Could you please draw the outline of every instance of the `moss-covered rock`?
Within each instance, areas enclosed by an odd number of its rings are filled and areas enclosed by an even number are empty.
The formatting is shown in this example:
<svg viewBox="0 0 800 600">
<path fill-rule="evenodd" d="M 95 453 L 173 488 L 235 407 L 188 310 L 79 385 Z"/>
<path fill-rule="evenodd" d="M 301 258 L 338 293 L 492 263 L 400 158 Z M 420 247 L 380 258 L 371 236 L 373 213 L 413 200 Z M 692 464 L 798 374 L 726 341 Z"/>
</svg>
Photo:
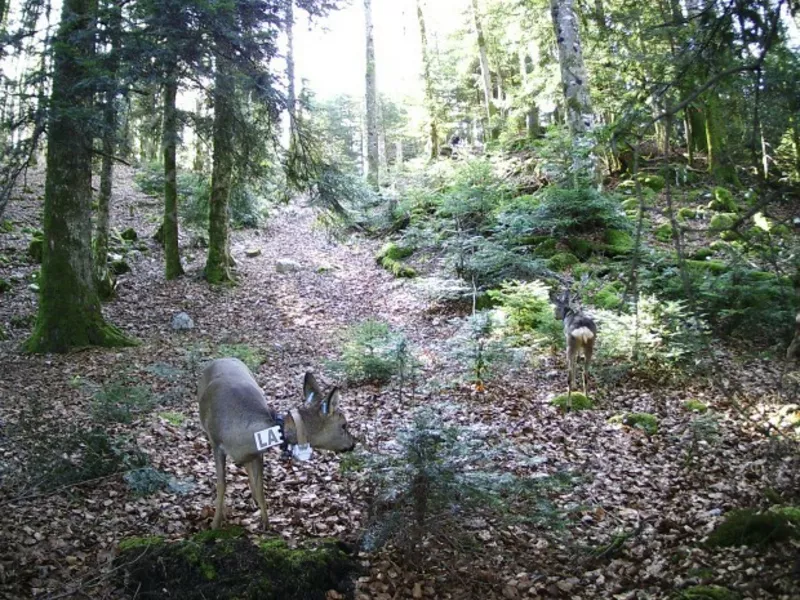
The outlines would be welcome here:
<svg viewBox="0 0 800 600">
<path fill-rule="evenodd" d="M 624 289 L 624 285 L 619 282 L 608 284 L 606 284 L 595 293 L 594 299 L 594 303 L 597 307 L 609 310 L 615 310 L 622 306 L 623 302 L 622 293 L 620 288 Z"/>
<path fill-rule="evenodd" d="M 533 252 L 534 256 L 542 258 L 551 258 L 557 251 L 556 245 L 557 246 L 555 238 L 544 238 L 537 242 Z"/>
<path fill-rule="evenodd" d="M 677 213 L 677 218 L 683 221 L 692 220 L 697 217 L 697 213 L 696 209 L 688 207 L 684 207 L 679 209 Z"/>
<path fill-rule="evenodd" d="M 621 207 L 626 211 L 638 211 L 639 207 L 639 200 L 636 198 L 628 198 L 621 203 Z"/>
<path fill-rule="evenodd" d="M 655 237 L 660 241 L 666 243 L 670 242 L 672 239 L 673 232 L 671 224 L 665 223 L 656 228 L 654 232 Z"/>
<path fill-rule="evenodd" d="M 171 598 L 182 600 L 240 599 L 249 600 L 324 600 L 331 589 L 345 595 L 352 593 L 351 575 L 357 572 L 357 565 L 343 545 L 335 540 L 323 540 L 307 548 L 290 549 L 282 539 L 269 539 L 257 545 L 245 537 L 239 528 L 202 532 L 189 539 L 174 543 L 137 543 L 120 550 L 120 555 L 115 561 L 120 584 L 141 599 Z"/>
<path fill-rule="evenodd" d="M 665 186 L 665 180 L 663 176 L 653 174 L 644 175 L 639 178 L 641 183 L 643 187 L 649 188 L 655 192 L 660 192 Z"/>
<path fill-rule="evenodd" d="M 625 425 L 629 427 L 642 430 L 648 435 L 655 435 L 658 431 L 658 418 L 649 413 L 626 413 L 614 416 L 609 419 L 609 423 L 617 423 Z"/>
<path fill-rule="evenodd" d="M 725 230 L 720 233 L 720 238 L 724 241 L 732 242 L 738 240 L 740 236 L 735 231 Z"/>
<path fill-rule="evenodd" d="M 634 239 L 628 232 L 619 230 L 607 230 L 604 237 L 605 243 L 605 250 L 609 255 L 614 256 L 622 255 L 630 253 L 634 247 Z"/>
<path fill-rule="evenodd" d="M 400 245 L 394 242 L 387 242 L 378 252 L 375 257 L 377 262 L 381 263 L 386 258 L 396 261 L 402 260 L 410 256 L 414 251 L 413 247 Z"/>
<path fill-rule="evenodd" d="M 381 262 L 381 266 L 396 277 L 407 278 L 413 278 L 417 276 L 417 273 L 415 269 L 397 260 L 394 260 L 386 256 Z"/>
<path fill-rule="evenodd" d="M 6 279 L 0 278 L 0 293 L 4 293 L 10 291 L 12 288 L 12 284 L 8 281 Z"/>
<path fill-rule="evenodd" d="M 713 216 L 710 221 L 710 229 L 713 231 L 721 231 L 730 229 L 736 221 L 736 215 L 732 213 L 718 213 Z"/>
<path fill-rule="evenodd" d="M 692 258 L 696 260 L 702 261 L 714 255 L 714 251 L 709 248 L 699 248 L 692 254 Z"/>
<path fill-rule="evenodd" d="M 703 271 L 711 273 L 716 275 L 725 273 L 729 270 L 728 265 L 721 261 L 717 260 L 687 260 L 686 263 L 690 269 L 698 272 Z"/>
<path fill-rule="evenodd" d="M 734 213 L 738 212 L 739 208 L 731 192 L 725 188 L 721 187 L 716 187 L 713 191 L 713 198 L 707 207 L 712 210 L 721 212 Z"/>
<path fill-rule="evenodd" d="M 127 273 L 131 271 L 131 267 L 129 265 L 124 259 L 120 257 L 110 261 L 109 267 L 112 273 L 116 275 L 119 275 Z"/>
<path fill-rule="evenodd" d="M 588 410 L 594 408 L 594 403 L 590 398 L 579 392 L 572 392 L 571 397 L 567 394 L 562 394 L 552 399 L 551 404 L 564 412 Z"/>
<path fill-rule="evenodd" d="M 37 263 L 41 264 L 43 256 L 44 238 L 36 236 L 29 243 L 27 252 L 30 257 Z"/>
<path fill-rule="evenodd" d="M 707 545 L 714 547 L 749 546 L 764 546 L 800 537 L 800 507 L 778 507 L 767 511 L 760 512 L 750 509 L 737 510 L 730 512 L 719 526 L 708 536 Z"/>
<path fill-rule="evenodd" d="M 548 260 L 547 265 L 551 270 L 558 271 L 564 270 L 580 262 L 574 254 L 565 252 L 561 252 L 554 255 Z"/>
<path fill-rule="evenodd" d="M 716 585 L 698 585 L 683 590 L 678 597 L 681 600 L 738 600 L 740 596 L 724 587 Z"/>
<path fill-rule="evenodd" d="M 689 411 L 699 413 L 704 413 L 708 411 L 708 406 L 704 403 L 696 399 L 690 399 L 683 403 L 683 408 Z"/>
</svg>

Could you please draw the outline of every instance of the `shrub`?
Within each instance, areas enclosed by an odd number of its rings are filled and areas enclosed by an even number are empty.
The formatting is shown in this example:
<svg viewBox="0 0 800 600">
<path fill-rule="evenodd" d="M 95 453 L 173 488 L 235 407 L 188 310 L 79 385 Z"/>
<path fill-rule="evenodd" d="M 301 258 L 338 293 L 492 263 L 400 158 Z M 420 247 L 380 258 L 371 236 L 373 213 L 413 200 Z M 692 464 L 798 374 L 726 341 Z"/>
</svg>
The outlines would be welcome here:
<svg viewBox="0 0 800 600">
<path fill-rule="evenodd" d="M 697 216 L 697 212 L 694 208 L 684 207 L 678 210 L 677 214 L 677 218 L 683 221 L 695 219 Z"/>
<path fill-rule="evenodd" d="M 605 310 L 616 310 L 623 306 L 623 299 L 620 293 L 625 286 L 620 282 L 613 282 L 605 285 L 594 294 L 593 301 L 594 305 Z"/>
<path fill-rule="evenodd" d="M 487 443 L 485 430 L 447 425 L 440 415 L 447 407 L 417 411 L 410 425 L 399 430 L 395 441 L 383 451 L 364 455 L 364 467 L 355 473 L 356 478 L 366 474 L 375 489 L 375 495 L 362 545 L 370 552 L 390 541 L 407 552 L 406 557 L 411 560 L 420 555 L 418 551 L 421 543 L 428 544 L 445 539 L 450 541 L 473 537 L 475 530 L 469 524 L 477 519 L 507 520 L 521 519 L 550 527 L 560 525 L 562 519 L 548 497 L 566 486 L 569 481 L 565 476 L 538 478 L 518 477 L 499 467 L 496 460 L 510 450 Z"/>
<path fill-rule="evenodd" d="M 135 417 L 151 410 L 155 404 L 156 400 L 150 389 L 144 386 L 133 385 L 130 380 L 121 380 L 110 383 L 94 394 L 92 405 L 92 415 L 95 420 L 102 423 L 131 423 Z"/>
<path fill-rule="evenodd" d="M 459 165 L 453 175 L 452 183 L 443 192 L 437 208 L 437 215 L 442 218 L 454 219 L 460 229 L 468 231 L 477 231 L 483 226 L 493 211 L 502 204 L 508 194 L 504 183 L 495 173 L 492 165 L 487 159 L 471 159 Z"/>
<path fill-rule="evenodd" d="M 677 600 L 738 600 L 740 596 L 724 587 L 716 585 L 699 585 L 690 587 L 680 592 Z"/>
<path fill-rule="evenodd" d="M 559 409 L 563 412 L 589 410 L 594 408 L 594 403 L 590 398 L 579 392 L 575 392 L 573 391 L 571 395 L 567 394 L 563 394 L 556 397 L 551 400 L 551 404 Z"/>
<path fill-rule="evenodd" d="M 540 259 L 530 256 L 524 248 L 511 248 L 481 236 L 471 236 L 460 238 L 452 238 L 445 243 L 444 247 L 448 254 L 446 265 L 461 277 L 482 287 L 497 284 L 504 280 L 530 278 L 540 276 L 546 272 L 544 264 Z"/>
<path fill-rule="evenodd" d="M 611 256 L 618 256 L 630 253 L 634 248 L 635 241 L 628 231 L 612 230 L 605 231 L 605 241 L 604 250 Z"/>
<path fill-rule="evenodd" d="M 594 250 L 594 244 L 588 240 L 583 238 L 571 238 L 567 240 L 567 245 L 574 255 L 581 260 L 587 260 Z"/>
<path fill-rule="evenodd" d="M 800 515 L 798 510 L 791 507 L 783 507 L 760 512 L 750 509 L 735 510 L 728 514 L 723 521 L 708 537 L 707 544 L 713 547 L 748 546 L 764 546 L 800 537 Z"/>
<path fill-rule="evenodd" d="M 737 215 L 730 213 L 718 213 L 711 218 L 709 226 L 712 231 L 721 231 L 730 229 L 733 225 Z"/>
<path fill-rule="evenodd" d="M 654 415 L 647 413 L 626 413 L 621 415 L 617 415 L 608 420 L 611 423 L 619 423 L 629 427 L 642 430 L 649 436 L 655 435 L 658 431 L 658 419 Z"/>
<path fill-rule="evenodd" d="M 665 180 L 663 176 L 657 175 L 647 174 L 649 175 L 641 175 L 639 178 L 643 187 L 649 188 L 655 192 L 660 192 L 665 186 Z"/>
<path fill-rule="evenodd" d="M 488 291 L 489 295 L 501 308 L 507 316 L 507 324 L 512 334 L 523 335 L 536 332 L 550 339 L 555 332 L 560 341 L 562 335 L 562 325 L 555 317 L 549 299 L 549 288 L 539 281 L 525 282 L 512 281 L 502 283 L 500 289 Z"/>
<path fill-rule="evenodd" d="M 604 195 L 593 188 L 567 189 L 550 186 L 537 193 L 538 204 L 523 209 L 517 205 L 510 206 L 498 215 L 498 230 L 517 238 L 538 235 L 549 235 L 562 238 L 611 229 L 625 231 L 630 229 L 630 223 L 615 197 Z"/>
<path fill-rule="evenodd" d="M 731 192 L 723 187 L 716 187 L 713 191 L 713 198 L 708 206 L 709 209 L 720 212 L 733 213 L 738 212 L 738 206 Z"/>
<path fill-rule="evenodd" d="M 344 334 L 341 357 L 338 361 L 331 363 L 331 367 L 344 375 L 350 383 L 385 383 L 397 375 L 401 375 L 404 367 L 411 364 L 410 353 L 406 339 L 402 334 L 394 331 L 385 323 L 373 320 L 368 320 L 349 327 Z"/>
</svg>

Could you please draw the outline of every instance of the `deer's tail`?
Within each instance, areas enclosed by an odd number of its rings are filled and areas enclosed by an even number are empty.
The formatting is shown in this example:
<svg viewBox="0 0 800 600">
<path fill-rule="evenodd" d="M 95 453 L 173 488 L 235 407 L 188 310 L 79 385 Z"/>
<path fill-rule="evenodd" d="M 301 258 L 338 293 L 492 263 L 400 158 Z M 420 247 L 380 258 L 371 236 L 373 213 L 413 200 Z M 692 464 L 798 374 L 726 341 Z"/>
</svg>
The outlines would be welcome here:
<svg viewBox="0 0 800 600">
<path fill-rule="evenodd" d="M 594 339 L 595 335 L 588 327 L 580 327 L 571 332 L 571 337 L 579 341 L 584 344 Z"/>
</svg>

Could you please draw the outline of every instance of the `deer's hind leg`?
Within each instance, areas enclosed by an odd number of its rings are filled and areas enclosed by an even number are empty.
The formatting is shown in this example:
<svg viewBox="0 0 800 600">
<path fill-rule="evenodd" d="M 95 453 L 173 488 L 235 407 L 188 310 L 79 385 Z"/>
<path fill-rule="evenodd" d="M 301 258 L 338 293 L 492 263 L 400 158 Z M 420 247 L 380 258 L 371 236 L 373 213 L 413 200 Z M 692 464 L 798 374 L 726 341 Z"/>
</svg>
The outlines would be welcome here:
<svg viewBox="0 0 800 600">
<path fill-rule="evenodd" d="M 261 521 L 264 528 L 268 527 L 268 516 L 263 485 L 263 459 L 261 454 L 256 458 L 246 463 L 245 466 L 248 476 L 251 493 L 260 510 Z"/>
<path fill-rule="evenodd" d="M 585 358 L 583 376 L 583 385 L 584 395 L 588 396 L 588 384 L 590 377 L 590 365 L 593 353 L 594 338 L 586 342 L 584 346 L 584 356 Z"/>
<path fill-rule="evenodd" d="M 213 446 L 213 452 L 215 461 L 216 479 L 216 497 L 215 512 L 212 524 L 212 529 L 218 529 L 224 520 L 225 505 L 225 496 L 226 486 L 225 473 L 226 455 L 221 446 Z"/>
</svg>

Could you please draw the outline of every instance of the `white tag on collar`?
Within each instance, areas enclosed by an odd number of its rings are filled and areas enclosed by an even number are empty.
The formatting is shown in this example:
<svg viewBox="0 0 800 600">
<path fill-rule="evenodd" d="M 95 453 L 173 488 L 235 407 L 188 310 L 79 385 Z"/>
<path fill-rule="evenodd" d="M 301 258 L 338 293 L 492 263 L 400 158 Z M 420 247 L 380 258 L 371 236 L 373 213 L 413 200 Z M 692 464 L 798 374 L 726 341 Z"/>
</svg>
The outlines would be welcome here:
<svg viewBox="0 0 800 600">
<path fill-rule="evenodd" d="M 267 429 L 255 432 L 254 436 L 257 450 L 260 451 L 282 444 L 283 440 L 281 433 L 281 426 L 275 426 Z"/>
<path fill-rule="evenodd" d="M 300 461 L 305 462 L 310 460 L 313 453 L 313 448 L 308 444 L 295 444 L 292 448 L 292 458 Z"/>
</svg>

